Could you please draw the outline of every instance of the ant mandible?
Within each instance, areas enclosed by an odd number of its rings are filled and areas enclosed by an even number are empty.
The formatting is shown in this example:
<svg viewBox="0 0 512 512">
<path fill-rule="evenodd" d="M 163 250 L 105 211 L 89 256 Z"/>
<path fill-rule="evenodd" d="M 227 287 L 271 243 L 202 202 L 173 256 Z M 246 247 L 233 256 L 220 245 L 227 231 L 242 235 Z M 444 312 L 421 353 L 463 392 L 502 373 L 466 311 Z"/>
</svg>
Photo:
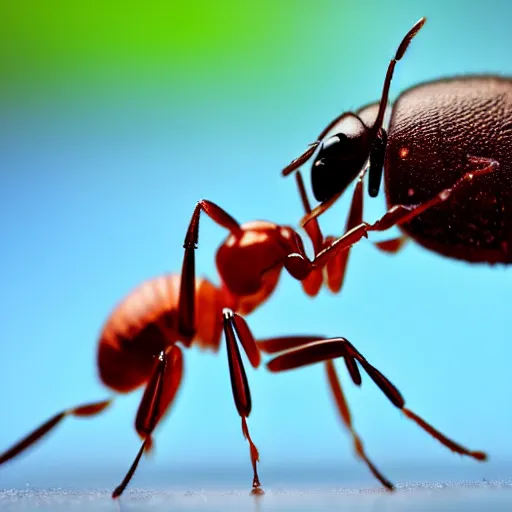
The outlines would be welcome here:
<svg viewBox="0 0 512 512">
<path fill-rule="evenodd" d="M 185 251 L 181 275 L 173 274 L 160 276 L 142 283 L 117 306 L 106 321 L 99 339 L 97 361 L 100 379 L 108 387 L 117 393 L 126 393 L 145 386 L 135 421 L 135 428 L 143 443 L 125 477 L 112 494 L 113 499 L 121 496 L 131 479 L 144 452 L 149 452 L 153 445 L 153 432 L 169 409 L 180 387 L 183 371 L 183 348 L 188 348 L 194 343 L 202 348 L 218 349 L 224 332 L 234 402 L 242 421 L 242 431 L 249 444 L 253 475 L 252 493 L 262 494 L 257 468 L 259 453 L 250 436 L 247 422 L 252 406 L 249 384 L 238 344 L 242 346 L 251 365 L 256 369 L 261 363 L 261 352 L 270 354 L 284 352 L 266 364 L 270 371 L 278 372 L 326 360 L 329 382 L 342 418 L 352 436 L 356 452 L 366 463 L 374 475 L 390 490 L 394 487 L 376 468 L 365 453 L 361 440 L 353 428 L 348 407 L 332 362 L 332 358 L 343 357 L 354 384 L 361 385 L 360 365 L 394 405 L 401 409 L 406 416 L 453 451 L 484 461 L 485 453 L 471 451 L 450 440 L 404 406 L 404 400 L 396 387 L 363 357 L 349 341 L 343 338 L 327 339 L 321 336 L 294 336 L 273 338 L 256 341 L 244 318 L 267 300 L 275 290 L 283 267 L 301 283 L 310 296 L 318 293 L 323 283 L 323 271 L 332 272 L 328 266 L 340 252 L 349 248 L 353 238 L 348 234 L 325 244 L 312 261 L 307 257 L 301 237 L 293 228 L 262 221 L 240 224 L 223 209 L 211 201 L 203 200 L 196 204 L 184 242 Z M 219 287 L 195 275 L 195 251 L 197 247 L 201 211 L 230 232 L 217 251 L 216 262 L 220 278 Z M 110 399 L 67 409 L 55 415 L 0 456 L 0 465 L 11 460 L 48 433 L 67 416 L 87 417 L 99 414 L 111 404 L 114 399 Z M 306 233 L 315 238 L 314 222 Z"/>
<path fill-rule="evenodd" d="M 506 214 L 509 209 L 510 184 L 509 178 L 512 114 L 512 80 L 495 76 L 464 76 L 421 84 L 402 93 L 392 107 L 388 107 L 389 91 L 396 63 L 402 59 L 411 41 L 425 23 L 426 18 L 421 18 L 404 37 L 388 67 L 380 102 L 364 107 L 356 113 L 343 113 L 331 122 L 305 152 L 282 171 L 283 176 L 291 174 L 316 154 L 311 171 L 312 191 L 319 205 L 303 217 L 300 224 L 305 227 L 334 204 L 352 181 L 356 180 L 345 233 L 352 233 L 353 240 L 367 237 L 369 231 L 384 231 L 394 226 L 399 226 L 403 234 L 381 248 L 397 253 L 409 236 L 428 249 L 443 255 L 472 262 L 511 263 L 512 232 Z M 363 221 L 363 179 L 368 172 L 368 192 L 371 198 L 378 195 L 384 171 L 388 212 L 372 224 Z M 343 267 L 334 291 L 340 291 L 348 256 L 347 250 L 343 256 Z M 386 116 L 390 119 L 387 131 L 383 126 Z M 324 240 L 319 233 L 319 245 Z"/>
</svg>

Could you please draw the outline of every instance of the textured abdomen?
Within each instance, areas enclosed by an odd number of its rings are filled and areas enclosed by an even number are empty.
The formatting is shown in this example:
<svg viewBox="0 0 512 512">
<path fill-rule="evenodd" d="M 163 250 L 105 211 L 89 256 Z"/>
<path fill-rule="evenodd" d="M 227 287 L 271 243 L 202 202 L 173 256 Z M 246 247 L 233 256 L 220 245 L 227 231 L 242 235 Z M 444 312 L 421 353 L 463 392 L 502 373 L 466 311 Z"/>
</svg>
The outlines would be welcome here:
<svg viewBox="0 0 512 512">
<path fill-rule="evenodd" d="M 488 175 L 477 178 L 441 205 L 431 209 L 402 228 L 424 246 L 447 256 L 475 262 L 484 261 L 510 263 L 512 259 L 512 80 L 495 77 L 465 77 L 424 84 L 404 92 L 395 103 L 391 117 L 385 163 L 386 192 L 388 204 L 416 204 L 426 201 L 445 188 L 450 187 L 466 172 L 476 168 L 468 160 L 468 156 L 488 158 L 499 162 L 498 170 Z"/>
<path fill-rule="evenodd" d="M 119 304 L 105 324 L 100 338 L 98 350 L 98 364 L 100 377 L 104 384 L 119 392 L 127 392 L 136 388 L 148 380 L 155 363 L 155 357 L 172 344 L 180 341 L 188 345 L 193 341 L 203 348 L 218 349 L 220 343 L 222 328 L 222 310 L 225 301 L 220 290 L 207 280 L 200 278 L 196 279 L 196 301 L 195 306 L 197 330 L 192 340 L 187 336 L 182 335 L 178 328 L 178 312 L 181 277 L 176 274 L 160 276 L 144 282 L 136 288 Z"/>
<path fill-rule="evenodd" d="M 155 363 L 155 357 L 169 345 L 179 339 L 177 328 L 177 307 L 179 295 L 179 276 L 162 276 L 143 283 L 130 293 L 116 308 L 106 323 L 100 338 L 98 350 L 98 364 L 101 380 L 108 386 L 120 392 L 130 391 L 145 382 L 149 377 Z"/>
</svg>

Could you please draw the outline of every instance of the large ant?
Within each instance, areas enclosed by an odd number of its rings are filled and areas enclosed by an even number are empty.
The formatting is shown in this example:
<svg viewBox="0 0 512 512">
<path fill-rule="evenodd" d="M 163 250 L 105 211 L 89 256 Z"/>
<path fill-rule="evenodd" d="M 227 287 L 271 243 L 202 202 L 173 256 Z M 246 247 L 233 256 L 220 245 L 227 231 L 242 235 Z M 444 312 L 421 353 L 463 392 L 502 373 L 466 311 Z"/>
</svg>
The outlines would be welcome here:
<svg viewBox="0 0 512 512">
<path fill-rule="evenodd" d="M 303 217 L 301 224 L 305 227 L 334 204 L 352 181 L 356 182 L 346 228 L 358 240 L 372 231 L 384 231 L 394 226 L 400 227 L 404 234 L 393 242 L 392 252 L 398 251 L 409 236 L 426 248 L 445 256 L 471 262 L 512 263 L 512 192 L 510 174 L 512 151 L 512 79 L 495 76 L 467 76 L 438 80 L 418 85 L 402 93 L 392 107 L 388 107 L 389 90 L 396 63 L 403 57 L 411 41 L 425 23 L 426 18 L 421 18 L 404 37 L 388 67 L 380 102 L 363 108 L 356 113 L 343 113 L 331 122 L 305 152 L 282 171 L 283 176 L 289 175 L 315 155 L 311 173 L 312 191 L 319 205 Z M 383 173 L 388 210 L 383 217 L 372 224 L 363 221 L 363 178 L 368 173 L 368 193 L 372 198 L 378 195 Z M 388 115 L 389 124 L 386 130 L 383 123 Z M 347 251 L 343 271 L 346 266 Z"/>
</svg>

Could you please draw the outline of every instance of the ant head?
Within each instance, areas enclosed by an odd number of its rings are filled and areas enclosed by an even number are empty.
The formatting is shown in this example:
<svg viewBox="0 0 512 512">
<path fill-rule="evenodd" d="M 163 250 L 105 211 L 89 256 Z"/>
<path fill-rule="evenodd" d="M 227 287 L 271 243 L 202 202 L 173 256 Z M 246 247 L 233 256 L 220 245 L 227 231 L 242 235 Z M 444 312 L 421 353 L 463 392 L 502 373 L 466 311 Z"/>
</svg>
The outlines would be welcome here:
<svg viewBox="0 0 512 512">
<path fill-rule="evenodd" d="M 334 134 L 326 139 L 322 145 L 313 164 L 311 175 L 313 193 L 317 201 L 323 202 L 344 191 L 356 177 L 368 160 L 370 153 L 371 142 L 369 134 L 369 129 L 358 116 L 352 113 L 346 113 L 333 128 Z"/>
</svg>

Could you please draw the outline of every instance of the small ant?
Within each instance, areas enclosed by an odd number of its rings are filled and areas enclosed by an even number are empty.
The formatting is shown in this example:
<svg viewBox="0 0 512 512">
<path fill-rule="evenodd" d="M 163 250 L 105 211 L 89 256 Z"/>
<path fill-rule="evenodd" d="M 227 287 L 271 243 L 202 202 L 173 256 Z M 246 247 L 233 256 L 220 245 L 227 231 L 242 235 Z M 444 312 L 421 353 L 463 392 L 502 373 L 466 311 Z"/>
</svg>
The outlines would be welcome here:
<svg viewBox="0 0 512 512">
<path fill-rule="evenodd" d="M 339 412 L 352 437 L 356 451 L 379 481 L 389 489 L 394 487 L 376 468 L 365 453 L 361 440 L 353 428 L 349 411 L 332 359 L 342 357 L 354 384 L 361 385 L 360 366 L 392 402 L 409 418 L 451 450 L 481 460 L 487 458 L 483 452 L 471 451 L 450 440 L 404 406 L 405 402 L 397 388 L 346 339 L 317 336 L 293 336 L 256 340 L 244 318 L 266 301 L 276 288 L 283 268 L 301 282 L 308 294 L 315 295 L 323 285 L 324 273 L 335 275 L 338 271 L 337 265 L 329 267 L 339 254 L 350 247 L 352 239 L 349 233 L 324 245 L 312 261 L 307 257 L 301 237 L 293 228 L 264 221 L 256 221 L 240 224 L 223 209 L 211 201 L 201 200 L 195 207 L 184 242 L 185 251 L 181 275 L 173 274 L 159 276 L 144 282 L 132 291 L 114 310 L 105 323 L 98 342 L 97 363 L 101 381 L 115 392 L 126 393 L 145 387 L 135 420 L 135 428 L 143 443 L 125 477 L 112 494 L 113 499 L 121 496 L 131 479 L 143 454 L 152 448 L 154 430 L 168 411 L 180 387 L 183 373 L 183 349 L 195 344 L 201 348 L 218 350 L 224 332 L 234 402 L 242 423 L 242 431 L 249 444 L 253 475 L 252 493 L 263 494 L 257 470 L 258 450 L 251 438 L 247 424 L 252 407 L 250 389 L 239 346 L 243 349 L 251 365 L 256 368 L 260 366 L 262 352 L 272 354 L 283 352 L 267 363 L 270 372 L 278 372 L 318 362 L 325 361 L 329 381 Z M 219 286 L 195 275 L 195 251 L 197 247 L 201 212 L 205 213 L 215 222 L 230 232 L 217 251 L 216 263 L 220 278 Z M 110 399 L 66 409 L 55 415 L 0 456 L 0 465 L 14 458 L 48 433 L 67 416 L 88 417 L 102 413 L 114 400 Z M 307 234 L 315 237 L 315 231 L 310 228 Z"/>
</svg>

